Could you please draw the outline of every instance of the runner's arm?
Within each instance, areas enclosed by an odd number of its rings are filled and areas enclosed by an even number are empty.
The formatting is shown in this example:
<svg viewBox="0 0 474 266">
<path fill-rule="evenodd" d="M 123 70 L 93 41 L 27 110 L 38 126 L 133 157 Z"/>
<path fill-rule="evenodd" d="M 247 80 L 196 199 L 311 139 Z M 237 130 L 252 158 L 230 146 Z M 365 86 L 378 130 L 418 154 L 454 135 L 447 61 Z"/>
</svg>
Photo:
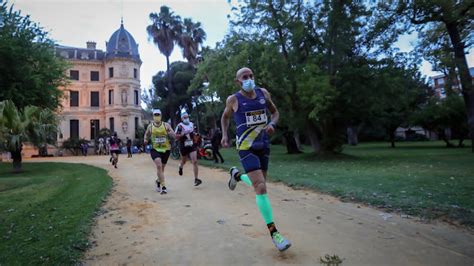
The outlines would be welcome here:
<svg viewBox="0 0 474 266">
<path fill-rule="evenodd" d="M 146 145 L 148 142 L 148 140 L 151 134 L 151 124 L 149 124 L 145 132 L 144 137 L 144 144 Z"/>
<path fill-rule="evenodd" d="M 165 127 L 167 132 L 170 137 L 175 138 L 176 138 L 176 134 L 175 133 L 171 127 L 170 124 L 166 123 L 165 122 Z"/>
<path fill-rule="evenodd" d="M 230 118 L 235 109 L 234 107 L 237 101 L 236 96 L 232 95 L 227 98 L 226 102 L 226 106 L 222 115 L 221 120 L 222 134 L 222 138 L 221 143 L 223 147 L 229 147 L 228 138 L 228 131 L 230 120 Z"/>
<path fill-rule="evenodd" d="M 270 123 L 266 127 L 269 134 L 273 133 L 274 129 L 275 129 L 279 119 L 279 113 L 276 107 L 271 98 L 271 96 L 269 92 L 266 89 L 262 88 L 262 93 L 263 91 L 266 100 L 267 106 L 271 114 L 271 119 Z M 269 129 L 269 126 L 273 128 L 273 130 Z"/>
</svg>

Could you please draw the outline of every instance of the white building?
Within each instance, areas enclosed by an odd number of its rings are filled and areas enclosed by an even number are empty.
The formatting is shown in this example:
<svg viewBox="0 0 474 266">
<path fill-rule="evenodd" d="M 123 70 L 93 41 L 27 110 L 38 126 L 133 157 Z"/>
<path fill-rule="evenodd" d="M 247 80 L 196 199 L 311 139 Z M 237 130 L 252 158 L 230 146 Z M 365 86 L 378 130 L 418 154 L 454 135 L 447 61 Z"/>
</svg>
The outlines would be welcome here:
<svg viewBox="0 0 474 266">
<path fill-rule="evenodd" d="M 140 67 L 142 62 L 139 55 L 138 46 L 132 36 L 124 27 L 123 21 L 120 28 L 113 33 L 106 45 L 106 51 L 98 50 L 95 42 L 87 42 L 87 48 L 56 46 L 56 55 L 65 58 L 72 66 L 67 70 L 71 80 L 70 84 L 62 88 L 66 97 L 62 103 L 63 108 L 59 113 L 61 120 L 60 126 L 61 132 L 58 138 L 59 143 L 69 138 L 84 138 L 93 141 L 101 128 L 108 128 L 113 132 L 117 132 L 119 138 L 123 139 L 127 137 L 134 139 L 138 127 L 142 126 L 140 75 Z"/>
</svg>

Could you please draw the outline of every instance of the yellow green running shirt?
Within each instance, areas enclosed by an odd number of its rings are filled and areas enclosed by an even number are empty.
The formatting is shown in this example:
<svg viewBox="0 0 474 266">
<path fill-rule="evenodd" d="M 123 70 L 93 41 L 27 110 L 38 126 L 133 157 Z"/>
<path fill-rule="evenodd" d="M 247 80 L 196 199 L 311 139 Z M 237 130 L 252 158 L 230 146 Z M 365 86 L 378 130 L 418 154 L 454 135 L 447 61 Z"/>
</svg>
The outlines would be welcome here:
<svg viewBox="0 0 474 266">
<path fill-rule="evenodd" d="M 166 128 L 163 122 L 162 122 L 160 126 L 156 127 L 153 123 L 151 124 L 152 128 L 151 138 L 152 144 L 153 149 L 154 149 L 159 152 L 165 152 L 169 150 L 171 146 L 168 138 Z"/>
</svg>

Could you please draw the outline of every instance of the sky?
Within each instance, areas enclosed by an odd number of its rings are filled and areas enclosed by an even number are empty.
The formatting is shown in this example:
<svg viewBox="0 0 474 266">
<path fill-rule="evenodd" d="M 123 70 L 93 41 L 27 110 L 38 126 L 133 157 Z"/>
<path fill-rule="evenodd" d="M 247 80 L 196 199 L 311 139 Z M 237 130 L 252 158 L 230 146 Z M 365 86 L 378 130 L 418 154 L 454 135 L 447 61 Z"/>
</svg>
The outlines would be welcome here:
<svg viewBox="0 0 474 266">
<path fill-rule="evenodd" d="M 132 35 L 139 46 L 140 56 L 143 62 L 141 68 L 141 87 L 147 89 L 152 86 L 151 77 L 161 70 L 166 70 L 166 60 L 155 45 L 149 41 L 145 28 L 150 24 L 149 15 L 152 11 L 159 13 L 160 6 L 165 5 L 169 6 L 172 11 L 183 18 L 191 17 L 195 22 L 199 21 L 207 34 L 207 38 L 203 45 L 214 48 L 216 43 L 222 40 L 228 31 L 229 23 L 227 17 L 230 12 L 231 7 L 227 0 L 120 0 L 14 0 L 8 2 L 13 3 L 16 10 L 21 10 L 23 15 L 30 15 L 32 20 L 39 23 L 49 33 L 49 37 L 61 45 L 86 48 L 86 41 L 96 41 L 98 49 L 105 50 L 105 43 L 120 26 L 121 17 L 123 16 L 124 26 Z M 396 45 L 403 52 L 409 52 L 413 47 L 416 40 L 416 35 L 402 36 Z M 432 71 L 429 63 L 424 61 L 420 70 L 425 76 L 432 76 L 438 74 Z M 183 60 L 180 47 L 175 47 L 169 61 Z M 468 57 L 469 66 L 474 66 L 474 53 L 470 53 Z"/>
</svg>

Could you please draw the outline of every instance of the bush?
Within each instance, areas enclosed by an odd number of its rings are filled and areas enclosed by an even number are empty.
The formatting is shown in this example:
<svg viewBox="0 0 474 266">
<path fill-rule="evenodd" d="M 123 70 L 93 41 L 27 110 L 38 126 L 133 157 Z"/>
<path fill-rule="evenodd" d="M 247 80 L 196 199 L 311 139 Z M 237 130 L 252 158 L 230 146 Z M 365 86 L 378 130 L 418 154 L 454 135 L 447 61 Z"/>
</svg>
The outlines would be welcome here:
<svg viewBox="0 0 474 266">
<path fill-rule="evenodd" d="M 66 140 L 65 140 L 62 145 L 61 147 L 70 151 L 72 154 L 77 155 L 78 155 L 80 150 L 81 150 L 81 146 L 84 142 L 85 143 L 89 144 L 89 141 L 83 138 L 81 139 L 74 138 L 70 138 Z"/>
</svg>

